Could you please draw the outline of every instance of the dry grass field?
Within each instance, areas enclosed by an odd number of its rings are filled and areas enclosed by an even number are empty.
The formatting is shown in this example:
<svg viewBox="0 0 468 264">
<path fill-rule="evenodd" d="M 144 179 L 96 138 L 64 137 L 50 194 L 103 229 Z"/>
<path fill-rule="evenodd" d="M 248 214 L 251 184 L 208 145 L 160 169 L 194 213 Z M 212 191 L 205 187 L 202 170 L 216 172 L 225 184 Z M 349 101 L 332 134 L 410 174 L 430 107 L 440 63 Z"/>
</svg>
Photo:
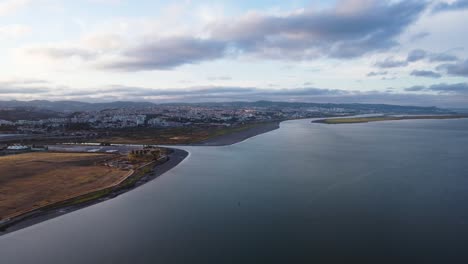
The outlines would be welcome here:
<svg viewBox="0 0 468 264">
<path fill-rule="evenodd" d="M 186 144 L 197 143 L 212 138 L 225 135 L 247 130 L 263 124 L 264 123 L 253 123 L 251 124 L 247 124 L 230 127 L 216 127 L 212 126 L 200 127 L 185 127 L 175 128 L 155 129 L 151 128 L 143 129 L 141 128 L 118 131 L 113 131 L 111 136 L 101 138 L 96 141 L 100 142 L 128 144 L 165 144 L 169 145 L 176 144 Z"/>
<path fill-rule="evenodd" d="M 100 165 L 105 160 L 113 157 L 110 155 L 102 154 L 80 153 L 28 153 L 24 154 L 0 157 L 0 220 L 6 218 L 52 203 L 64 200 L 93 190 L 97 190 L 117 183 L 127 175 L 128 171 L 121 170 Z"/>
</svg>

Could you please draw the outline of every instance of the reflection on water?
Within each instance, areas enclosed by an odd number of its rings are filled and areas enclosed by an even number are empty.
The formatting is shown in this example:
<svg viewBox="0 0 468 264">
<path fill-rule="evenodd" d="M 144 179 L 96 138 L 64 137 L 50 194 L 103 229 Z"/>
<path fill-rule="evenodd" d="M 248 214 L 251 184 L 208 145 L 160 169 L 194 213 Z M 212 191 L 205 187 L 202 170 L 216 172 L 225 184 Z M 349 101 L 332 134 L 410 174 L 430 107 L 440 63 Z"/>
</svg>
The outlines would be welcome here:
<svg viewBox="0 0 468 264">
<path fill-rule="evenodd" d="M 338 261 L 348 263 L 355 260 L 380 262 L 385 261 L 416 263 L 451 263 L 468 257 L 465 246 L 468 241 L 468 146 L 468 120 L 418 120 L 345 125 L 312 124 L 307 120 L 283 122 L 281 129 L 267 133 L 232 146 L 220 147 L 187 147 L 191 155 L 177 167 L 156 180 L 112 200 L 0 237 L 0 263 L 49 263 L 311 263 L 315 261 Z"/>
</svg>

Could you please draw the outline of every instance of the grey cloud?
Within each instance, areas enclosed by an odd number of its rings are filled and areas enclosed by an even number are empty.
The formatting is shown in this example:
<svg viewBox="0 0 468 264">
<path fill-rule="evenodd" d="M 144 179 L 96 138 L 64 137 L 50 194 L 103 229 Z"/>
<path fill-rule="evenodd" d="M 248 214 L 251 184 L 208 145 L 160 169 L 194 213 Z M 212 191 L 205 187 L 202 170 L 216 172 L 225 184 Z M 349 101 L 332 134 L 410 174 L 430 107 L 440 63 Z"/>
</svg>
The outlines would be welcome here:
<svg viewBox="0 0 468 264">
<path fill-rule="evenodd" d="M 48 83 L 48 81 L 39 79 L 21 78 L 10 80 L 4 81 L 0 81 L 0 94 L 6 95 L 13 94 L 43 94 L 49 92 L 51 88 L 43 86 Z"/>
<path fill-rule="evenodd" d="M 466 83 L 457 83 L 455 84 L 439 84 L 428 87 L 429 90 L 434 91 L 448 93 L 454 93 L 463 94 L 468 93 L 468 84 Z"/>
<path fill-rule="evenodd" d="M 405 89 L 408 93 L 398 93 L 398 89 L 394 90 L 390 88 L 382 91 L 374 91 L 366 92 L 335 89 L 313 88 L 300 88 L 282 89 L 247 87 L 212 86 L 200 87 L 191 87 L 183 89 L 157 89 L 138 87 L 114 85 L 95 89 L 78 90 L 65 87 L 60 89 L 54 88 L 44 88 L 44 94 L 38 94 L 34 97 L 55 100 L 62 100 L 66 98 L 70 100 L 101 102 L 122 100 L 131 101 L 174 102 L 211 102 L 234 101 L 253 101 L 262 100 L 285 101 L 336 103 L 382 103 L 406 105 L 414 105 L 462 107 L 468 105 L 468 93 L 467 84 L 443 84 L 431 86 L 416 86 Z M 35 90 L 23 90 L 24 95 L 32 95 Z M 435 91 L 437 94 L 426 93 Z"/>
<path fill-rule="evenodd" d="M 456 61 L 459 59 L 455 56 L 447 53 L 446 52 L 442 53 L 427 52 L 427 51 L 420 49 L 415 49 L 417 50 L 413 50 L 408 54 L 407 59 L 408 62 L 414 62 L 419 61 L 424 59 L 428 59 L 431 62 L 441 62 L 452 61 Z"/>
<path fill-rule="evenodd" d="M 430 62 L 443 62 L 456 61 L 459 59 L 455 56 L 450 54 L 444 53 L 433 53 L 420 49 L 416 49 L 408 53 L 406 60 L 398 60 L 393 57 L 389 57 L 382 61 L 379 61 L 373 65 L 379 68 L 392 68 L 403 67 L 407 66 L 411 63 L 427 59 Z"/>
<path fill-rule="evenodd" d="M 94 98 L 94 100 L 109 100 L 108 95 L 112 93 L 112 100 L 146 100 L 162 102 L 195 102 L 226 101 L 247 101 L 264 100 L 287 101 L 324 102 L 356 102 L 408 104 L 414 104 L 431 105 L 438 97 L 445 96 L 454 95 L 455 86 L 451 87 L 442 85 L 429 87 L 417 86 L 407 88 L 406 91 L 418 92 L 435 91 L 443 93 L 437 97 L 431 95 L 418 94 L 416 95 L 395 93 L 391 90 L 382 92 L 376 91 L 366 92 L 342 90 L 338 89 L 308 88 L 277 89 L 269 88 L 243 87 L 210 86 L 206 87 L 192 87 L 184 89 L 155 89 L 139 87 L 131 87 L 115 85 L 86 92 L 86 91 L 65 94 L 68 96 L 72 96 L 77 99 L 82 98 Z M 461 100 L 459 97 L 447 98 L 446 104 L 450 104 L 450 100 L 454 99 Z M 448 87 L 444 90 L 443 91 L 443 87 Z"/>
<path fill-rule="evenodd" d="M 421 70 L 413 70 L 410 75 L 420 77 L 437 78 L 443 77 L 442 76 L 442 75 L 438 73 L 433 71 Z"/>
<path fill-rule="evenodd" d="M 395 3 L 388 1 L 371 1 L 368 6 L 351 10 L 341 10 L 340 7 L 348 5 L 357 5 L 348 1 L 341 1 L 337 8 L 321 12 L 313 12 L 307 11 L 286 16 L 268 16 L 254 15 L 245 17 L 239 20 L 214 25 L 213 36 L 233 43 L 242 50 L 257 52 L 270 56 L 274 53 L 279 57 L 307 59 L 321 54 L 325 54 L 331 57 L 348 58 L 357 57 L 367 53 L 387 49 L 397 44 L 394 38 L 400 34 L 409 24 L 415 20 L 425 7 L 425 3 L 421 1 L 403 1 Z"/>
<path fill-rule="evenodd" d="M 426 1 L 414 0 L 405 1 L 375 0 L 365 0 L 366 4 L 359 5 L 355 0 L 341 0 L 336 7 L 321 11 L 306 10 L 285 15 L 271 15 L 249 14 L 240 18 L 236 17 L 229 20 L 218 21 L 210 24 L 206 27 L 207 39 L 201 39 L 191 36 L 161 39 L 148 42 L 136 47 L 129 48 L 122 53 L 123 59 L 106 63 L 101 67 L 109 69 L 128 71 L 170 69 L 177 66 L 222 58 L 228 55 L 245 54 L 273 59 L 290 60 L 309 60 L 321 57 L 346 58 L 354 58 L 370 53 L 385 50 L 398 45 L 396 38 L 413 22 L 418 18 L 427 5 Z"/>
<path fill-rule="evenodd" d="M 414 62 L 419 61 L 424 59 L 428 59 L 431 62 L 453 61 L 455 61 L 459 59 L 455 56 L 450 54 L 444 53 L 433 53 L 420 49 L 415 49 L 417 50 L 413 50 L 408 54 L 407 58 L 407 62 Z"/>
<path fill-rule="evenodd" d="M 216 98 L 218 97 L 235 99 L 239 97 L 250 96 L 256 97 L 263 96 L 301 96 L 324 95 L 337 95 L 349 93 L 347 91 L 330 89 L 308 88 L 282 89 L 265 89 L 249 87 L 208 86 L 206 87 L 193 87 L 186 89 L 156 89 L 137 87 L 117 86 L 110 86 L 102 89 L 98 89 L 91 91 L 70 92 L 65 94 L 67 96 L 82 96 L 91 94 L 107 94 L 111 93 L 125 97 L 131 97 L 138 96 L 142 97 L 155 96 L 162 96 L 175 97 L 183 99 L 200 97 L 201 98 Z"/>
<path fill-rule="evenodd" d="M 416 41 L 427 37 L 431 34 L 427 32 L 422 32 L 420 33 L 414 34 L 414 35 L 410 37 L 411 42 L 412 41 Z"/>
<path fill-rule="evenodd" d="M 468 96 L 461 96 L 455 93 L 442 93 L 437 95 L 423 94 L 404 94 L 384 91 L 364 92 L 329 89 L 312 88 L 295 91 L 295 89 L 269 89 L 251 88 L 244 91 L 240 89 L 234 93 L 220 93 L 208 94 L 201 96 L 197 94 L 188 94 L 178 97 L 173 97 L 165 101 L 203 102 L 210 101 L 252 101 L 261 100 L 284 101 L 313 102 L 332 103 L 379 103 L 409 105 L 420 105 L 431 106 L 436 105 L 441 106 L 460 107 L 468 105 Z"/>
<path fill-rule="evenodd" d="M 464 60 L 466 61 L 461 61 L 456 63 L 448 64 L 443 64 L 437 67 L 437 69 L 444 70 L 448 73 L 447 74 L 454 76 L 467 77 L 468 77 L 468 60 Z"/>
<path fill-rule="evenodd" d="M 188 96 L 203 96 L 217 94 L 225 94 L 242 93 L 251 92 L 255 91 L 255 88 L 227 87 L 223 86 L 219 87 L 215 86 L 199 87 L 193 87 L 186 89 L 156 89 L 140 87 L 125 86 L 117 85 L 113 85 L 101 89 L 97 89 L 92 91 L 76 91 L 64 94 L 68 96 L 88 95 L 89 93 L 102 94 L 110 94 L 108 93 L 118 94 L 122 96 Z"/>
<path fill-rule="evenodd" d="M 414 86 L 406 88 L 403 90 L 410 92 L 417 92 L 426 90 L 426 87 L 424 86 Z"/>
<path fill-rule="evenodd" d="M 452 11 L 468 9 L 468 0 L 457 0 L 451 3 L 439 3 L 433 7 L 432 11 L 433 13 L 437 13 L 447 11 Z"/>
<path fill-rule="evenodd" d="M 197 63 L 206 60 L 211 60 L 220 58 L 224 56 L 226 47 L 224 43 L 216 40 L 202 39 L 190 37 L 173 37 L 146 43 L 129 49 L 124 52 L 124 59 L 119 60 L 103 65 L 104 68 L 128 71 L 134 71 L 158 69 L 160 70 L 169 69 L 180 65 Z"/>
<path fill-rule="evenodd" d="M 416 86 L 410 87 L 405 89 L 405 91 L 414 92 L 429 91 L 438 92 L 444 94 L 457 94 L 464 95 L 468 94 L 468 84 L 466 83 L 458 83 L 452 84 L 440 83 L 442 84 L 437 84 L 429 86 Z"/>
<path fill-rule="evenodd" d="M 368 77 L 379 76 L 387 75 L 388 73 L 388 71 L 382 71 L 378 72 L 369 72 L 367 75 Z"/>
<path fill-rule="evenodd" d="M 442 62 L 457 61 L 458 59 L 456 56 L 444 53 L 434 53 L 429 56 L 429 61 L 432 62 Z"/>
<path fill-rule="evenodd" d="M 382 61 L 376 62 L 375 65 L 376 66 L 380 68 L 390 68 L 403 67 L 408 65 L 408 62 L 405 60 L 398 60 L 392 57 L 389 57 Z"/>
<path fill-rule="evenodd" d="M 41 88 L 23 87 L 0 87 L 0 94 L 41 94 L 49 92 L 49 90 L 45 88 Z"/>
<path fill-rule="evenodd" d="M 427 56 L 427 52 L 421 49 L 417 49 L 410 52 L 407 57 L 407 61 L 410 62 L 415 62 L 423 59 Z"/>
<path fill-rule="evenodd" d="M 456 61 L 459 59 L 455 56 L 447 53 L 436 53 L 428 52 L 424 50 L 420 49 L 417 49 L 410 52 L 407 57 L 407 61 L 410 62 L 414 62 L 419 61 L 425 59 L 429 60 L 429 62 L 445 62 Z"/>
<path fill-rule="evenodd" d="M 66 59 L 74 57 L 80 58 L 84 60 L 91 60 L 97 58 L 97 53 L 95 52 L 79 48 L 71 48 L 49 47 L 38 47 L 36 48 L 31 48 L 26 50 L 28 54 L 42 56 L 53 59 Z"/>
<path fill-rule="evenodd" d="M 45 84 L 49 83 L 48 81 L 40 79 L 22 78 L 18 78 L 20 79 L 16 79 L 5 81 L 0 81 L 0 86 L 7 86 L 26 85 L 30 85 Z"/>
</svg>

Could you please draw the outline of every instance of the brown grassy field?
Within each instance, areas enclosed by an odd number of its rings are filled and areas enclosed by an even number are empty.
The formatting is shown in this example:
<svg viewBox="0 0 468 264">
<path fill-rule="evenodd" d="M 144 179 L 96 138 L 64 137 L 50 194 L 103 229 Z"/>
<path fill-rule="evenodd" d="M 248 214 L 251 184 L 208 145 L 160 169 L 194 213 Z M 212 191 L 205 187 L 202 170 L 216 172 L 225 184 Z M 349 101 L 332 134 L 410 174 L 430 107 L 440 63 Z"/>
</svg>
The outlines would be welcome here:
<svg viewBox="0 0 468 264">
<path fill-rule="evenodd" d="M 32 209 L 70 198 L 93 190 L 97 190 L 115 184 L 127 176 L 130 172 L 100 165 L 103 161 L 113 157 L 114 156 L 103 154 L 79 153 L 28 153 L 24 154 L 0 157 L 0 219 L 6 218 L 23 213 Z"/>
<path fill-rule="evenodd" d="M 99 138 L 97 142 L 117 143 L 130 144 L 165 144 L 169 145 L 176 144 L 186 144 L 197 143 L 212 138 L 238 132 L 250 129 L 257 126 L 262 125 L 262 123 L 253 123 L 251 124 L 247 124 L 230 127 L 215 127 L 211 126 L 195 127 L 168 128 L 164 129 L 142 128 L 131 129 L 119 131 L 112 131 L 112 135 L 107 137 Z"/>
</svg>

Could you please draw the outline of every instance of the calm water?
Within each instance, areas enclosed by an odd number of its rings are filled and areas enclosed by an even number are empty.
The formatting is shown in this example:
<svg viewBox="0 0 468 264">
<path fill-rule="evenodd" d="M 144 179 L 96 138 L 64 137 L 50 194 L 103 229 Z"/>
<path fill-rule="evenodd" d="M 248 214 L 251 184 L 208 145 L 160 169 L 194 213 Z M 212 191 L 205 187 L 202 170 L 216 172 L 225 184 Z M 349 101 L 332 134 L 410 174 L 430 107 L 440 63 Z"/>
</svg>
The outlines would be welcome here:
<svg viewBox="0 0 468 264">
<path fill-rule="evenodd" d="M 334 125 L 312 124 L 307 120 L 284 122 L 280 129 L 228 147 L 189 147 L 191 155 L 180 165 L 156 180 L 115 199 L 0 237 L 0 263 L 45 263 L 49 264 L 80 263 L 302 263 L 340 261 L 345 264 L 354 261 L 425 263 L 468 263 L 468 120 L 419 120 L 349 125 Z"/>
</svg>

